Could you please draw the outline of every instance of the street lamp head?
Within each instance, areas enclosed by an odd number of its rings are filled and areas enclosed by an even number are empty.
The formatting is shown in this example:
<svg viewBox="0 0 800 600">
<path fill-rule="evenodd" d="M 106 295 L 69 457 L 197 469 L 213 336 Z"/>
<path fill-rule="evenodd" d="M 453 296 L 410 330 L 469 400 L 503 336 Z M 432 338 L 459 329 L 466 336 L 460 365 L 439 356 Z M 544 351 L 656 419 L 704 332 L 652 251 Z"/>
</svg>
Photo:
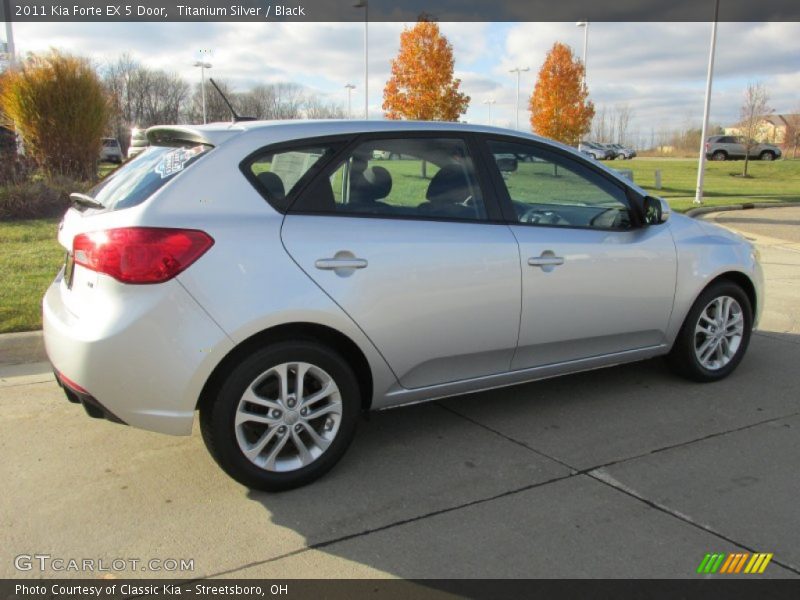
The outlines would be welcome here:
<svg viewBox="0 0 800 600">
<path fill-rule="evenodd" d="M 355 8 L 366 8 L 368 4 L 368 0 L 360 0 L 352 6 Z"/>
<path fill-rule="evenodd" d="M 589 23 L 588 21 L 579 21 L 575 23 L 576 27 L 588 27 Z"/>
<path fill-rule="evenodd" d="M 355 84 L 347 83 L 344 87 L 351 90 L 356 88 Z"/>
<path fill-rule="evenodd" d="M 517 73 L 526 72 L 530 71 L 530 67 L 525 67 L 523 68 L 517 67 L 508 71 L 511 73 Z"/>
<path fill-rule="evenodd" d="M 202 67 L 208 69 L 212 68 L 212 65 L 209 63 L 201 61 L 197 61 L 192 65 L 195 67 Z"/>
</svg>

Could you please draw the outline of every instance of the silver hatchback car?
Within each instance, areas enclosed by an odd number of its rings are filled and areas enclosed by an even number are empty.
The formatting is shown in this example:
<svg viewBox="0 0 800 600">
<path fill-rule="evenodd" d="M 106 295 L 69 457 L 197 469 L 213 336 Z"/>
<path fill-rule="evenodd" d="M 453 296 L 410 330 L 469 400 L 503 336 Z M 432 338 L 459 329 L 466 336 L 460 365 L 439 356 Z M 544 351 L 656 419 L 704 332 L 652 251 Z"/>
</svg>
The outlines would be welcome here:
<svg viewBox="0 0 800 600">
<path fill-rule="evenodd" d="M 69 400 L 82 403 L 89 415 L 167 434 L 189 435 L 196 410 L 206 445 L 220 466 L 239 482 L 257 489 L 281 490 L 309 483 L 339 461 L 353 437 L 360 413 L 664 355 L 677 372 L 698 381 L 714 381 L 729 375 L 742 359 L 762 305 L 762 274 L 753 245 L 722 228 L 671 213 L 666 203 L 568 147 L 533 136 L 496 128 L 440 123 L 331 121 L 280 123 L 251 122 L 148 129 L 149 148 L 85 195 L 78 194 L 58 229 L 67 262 L 43 298 L 46 350 Z"/>
</svg>

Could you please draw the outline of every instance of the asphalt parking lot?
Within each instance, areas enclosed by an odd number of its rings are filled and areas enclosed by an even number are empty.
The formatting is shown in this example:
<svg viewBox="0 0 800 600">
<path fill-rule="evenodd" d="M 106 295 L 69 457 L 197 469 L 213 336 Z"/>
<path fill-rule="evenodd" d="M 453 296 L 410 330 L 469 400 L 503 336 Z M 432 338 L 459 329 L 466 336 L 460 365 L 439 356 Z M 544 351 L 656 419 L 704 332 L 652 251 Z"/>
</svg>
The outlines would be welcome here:
<svg viewBox="0 0 800 600">
<path fill-rule="evenodd" d="M 37 553 L 66 558 L 195 559 L 190 577 L 403 577 L 407 578 L 692 577 L 706 552 L 769 552 L 775 555 L 764 574 L 737 577 L 798 577 L 800 570 L 800 513 L 798 509 L 800 454 L 800 208 L 710 214 L 705 217 L 742 231 L 759 245 L 767 278 L 767 301 L 761 325 L 740 368 L 726 381 L 701 386 L 675 378 L 656 360 L 376 414 L 362 424 L 352 448 L 334 471 L 313 486 L 281 494 L 252 493 L 226 477 L 209 458 L 197 431 L 189 438 L 166 437 L 87 418 L 80 407 L 67 403 L 43 365 L 4 366 L 0 372 L 0 482 L 1 577 L 78 576 L 72 573 L 15 570 L 14 556 Z M 171 576 L 176 573 L 128 571 L 116 576 Z"/>
</svg>

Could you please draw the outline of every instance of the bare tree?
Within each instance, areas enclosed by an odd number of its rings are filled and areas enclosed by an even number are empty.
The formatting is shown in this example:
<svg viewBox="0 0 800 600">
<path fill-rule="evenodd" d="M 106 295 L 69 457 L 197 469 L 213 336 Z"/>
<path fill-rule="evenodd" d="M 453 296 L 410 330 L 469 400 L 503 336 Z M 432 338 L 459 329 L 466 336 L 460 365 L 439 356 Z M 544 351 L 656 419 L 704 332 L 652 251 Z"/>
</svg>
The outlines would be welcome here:
<svg viewBox="0 0 800 600">
<path fill-rule="evenodd" d="M 159 124 L 178 123 L 188 96 L 189 85 L 176 74 L 147 68 L 141 65 L 128 54 L 123 54 L 113 63 L 105 67 L 102 71 L 103 82 L 107 91 L 112 109 L 110 127 L 113 133 L 126 148 L 130 139 L 130 129 L 135 126 L 144 127 Z"/>
<path fill-rule="evenodd" d="M 334 102 L 326 102 L 322 99 L 316 96 L 307 96 L 304 107 L 305 117 L 309 119 L 342 119 L 346 118 L 345 111 L 342 106 Z"/>
<path fill-rule="evenodd" d="M 595 116 L 592 122 L 592 128 L 591 133 L 594 140 L 598 142 L 604 142 L 608 136 L 607 111 L 604 105 L 603 107 L 596 111 Z"/>
<path fill-rule="evenodd" d="M 211 83 L 207 81 L 205 90 L 206 98 L 206 121 L 211 122 L 217 122 L 232 121 L 232 116 L 230 110 L 220 94 Z M 185 114 L 187 120 L 191 123 L 203 123 L 203 92 L 201 84 L 196 83 L 186 105 Z M 215 82 L 225 96 L 230 101 L 237 113 L 244 114 L 239 105 L 239 95 L 234 92 L 232 86 L 225 81 L 214 78 Z"/>
<path fill-rule="evenodd" d="M 632 117 L 633 111 L 629 104 L 626 103 L 616 106 L 617 116 L 617 143 L 625 145 L 628 143 L 629 130 L 630 122 Z"/>
<path fill-rule="evenodd" d="M 769 95 L 764 85 L 759 82 L 750 82 L 746 88 L 744 102 L 740 110 L 740 122 L 739 127 L 745 149 L 745 158 L 742 176 L 747 177 L 748 172 L 750 150 L 758 143 L 754 140 L 758 135 L 763 119 L 772 113 L 773 109 L 769 105 Z"/>
</svg>

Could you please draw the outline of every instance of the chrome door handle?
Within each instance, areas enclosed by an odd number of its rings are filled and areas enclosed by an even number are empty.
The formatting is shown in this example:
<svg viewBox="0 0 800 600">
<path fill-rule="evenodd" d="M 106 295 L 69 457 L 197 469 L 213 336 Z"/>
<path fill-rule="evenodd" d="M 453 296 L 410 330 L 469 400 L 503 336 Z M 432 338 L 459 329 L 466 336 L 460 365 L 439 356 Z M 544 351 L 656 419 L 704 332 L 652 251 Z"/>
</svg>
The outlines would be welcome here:
<svg viewBox="0 0 800 600">
<path fill-rule="evenodd" d="M 542 256 L 536 257 L 532 257 L 528 259 L 528 266 L 548 267 L 552 267 L 559 266 L 564 264 L 564 258 L 552 255 L 543 254 Z"/>
<path fill-rule="evenodd" d="M 354 258 L 327 258 L 325 259 L 318 259 L 315 263 L 315 267 L 322 270 L 351 269 L 360 269 L 368 267 L 368 262 L 366 259 Z"/>
</svg>

